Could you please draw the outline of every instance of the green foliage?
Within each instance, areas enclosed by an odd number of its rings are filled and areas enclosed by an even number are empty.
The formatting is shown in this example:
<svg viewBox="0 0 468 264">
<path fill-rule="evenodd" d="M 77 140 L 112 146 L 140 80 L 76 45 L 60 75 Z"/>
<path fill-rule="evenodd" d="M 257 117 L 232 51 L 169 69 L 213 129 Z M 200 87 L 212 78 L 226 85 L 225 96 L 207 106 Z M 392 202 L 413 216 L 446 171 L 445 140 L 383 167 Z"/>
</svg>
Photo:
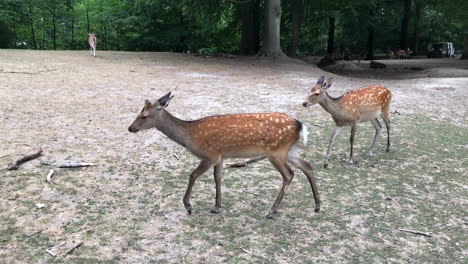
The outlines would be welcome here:
<svg viewBox="0 0 468 264">
<path fill-rule="evenodd" d="M 87 49 L 87 31 L 96 32 L 98 39 L 98 49 L 112 50 L 195 52 L 223 52 L 238 53 L 240 49 L 240 40 L 241 30 L 238 9 L 240 4 L 235 1 L 204 0 L 83 0 L 1 0 L 0 5 L 0 47 L 52 49 L 55 41 L 56 49 Z M 302 19 L 298 45 L 299 53 L 320 54 L 326 52 L 328 33 L 328 17 L 333 16 L 336 22 L 335 33 L 335 47 L 352 52 L 364 51 L 367 43 L 368 28 L 371 24 L 375 29 L 375 45 L 378 50 L 396 49 L 399 44 L 401 21 L 403 13 L 402 1 L 368 0 L 319 0 L 311 1 L 303 0 Z M 463 38 L 467 34 L 468 20 L 464 10 L 468 10 L 468 2 L 463 0 L 448 1 L 417 0 L 423 7 L 418 29 L 418 43 L 422 50 L 428 43 L 436 41 L 453 41 L 457 49 L 462 48 Z M 290 45 L 292 38 L 292 0 L 282 0 L 281 44 L 284 51 Z M 415 0 L 414 0 L 409 25 L 409 42 L 413 43 Z M 259 0 L 262 8 L 265 0 Z"/>
</svg>

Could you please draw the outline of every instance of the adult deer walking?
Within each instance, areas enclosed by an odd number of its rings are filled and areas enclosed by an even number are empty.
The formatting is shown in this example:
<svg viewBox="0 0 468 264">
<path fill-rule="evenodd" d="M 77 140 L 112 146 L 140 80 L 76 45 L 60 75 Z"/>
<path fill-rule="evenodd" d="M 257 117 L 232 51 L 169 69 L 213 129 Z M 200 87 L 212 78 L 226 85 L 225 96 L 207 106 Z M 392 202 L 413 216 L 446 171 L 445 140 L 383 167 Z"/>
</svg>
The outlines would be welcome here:
<svg viewBox="0 0 468 264">
<path fill-rule="evenodd" d="M 300 158 L 296 151 L 296 146 L 301 134 L 306 141 L 306 128 L 301 122 L 281 113 L 236 114 L 230 115 L 211 116 L 193 121 L 184 121 L 177 118 L 168 112 L 166 108 L 173 96 L 169 93 L 154 102 L 146 101 L 142 110 L 128 130 L 133 133 L 154 127 L 176 142 L 183 146 L 202 161 L 191 174 L 183 202 L 188 214 L 192 212 L 190 201 L 191 192 L 196 179 L 214 165 L 214 178 L 216 186 L 216 197 L 214 206 L 210 213 L 219 213 L 221 206 L 221 187 L 223 160 L 229 158 L 249 158 L 266 156 L 273 165 L 281 174 L 283 178 L 283 183 L 279 193 L 266 218 L 272 218 L 276 212 L 284 195 L 285 190 L 295 175 L 287 162 L 300 169 L 307 177 L 311 186 L 315 202 L 315 213 L 320 210 L 320 200 L 312 167 L 309 163 Z"/>
<path fill-rule="evenodd" d="M 97 41 L 96 37 L 94 33 L 88 33 L 88 42 L 90 47 L 91 55 L 95 57 L 96 55 L 96 51 Z"/>
<path fill-rule="evenodd" d="M 375 129 L 375 133 L 373 141 L 368 154 L 372 156 L 377 138 L 382 127 L 377 117 L 380 114 L 387 128 L 387 147 L 386 151 L 390 152 L 390 125 L 389 114 L 391 98 L 391 92 L 382 86 L 378 85 L 368 86 L 347 92 L 337 98 L 332 98 L 326 91 L 331 87 L 333 79 L 329 78 L 325 84 L 324 80 L 324 76 L 321 76 L 315 85 L 310 89 L 309 94 L 306 100 L 303 104 L 304 107 L 319 104 L 331 115 L 336 125 L 331 136 L 328 147 L 324 163 L 324 168 L 328 167 L 329 158 L 332 146 L 336 137 L 339 133 L 342 127 L 350 125 L 351 129 L 350 144 L 351 144 L 349 165 L 353 165 L 353 147 L 354 139 L 358 123 L 368 121 L 372 123 Z"/>
</svg>

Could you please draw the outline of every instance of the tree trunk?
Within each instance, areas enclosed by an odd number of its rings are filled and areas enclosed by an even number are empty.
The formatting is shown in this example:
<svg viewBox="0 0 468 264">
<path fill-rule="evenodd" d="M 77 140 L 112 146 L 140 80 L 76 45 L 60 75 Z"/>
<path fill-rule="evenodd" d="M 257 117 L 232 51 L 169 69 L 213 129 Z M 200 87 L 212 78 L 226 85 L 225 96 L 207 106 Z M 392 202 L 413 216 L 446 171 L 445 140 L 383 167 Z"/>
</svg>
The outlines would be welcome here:
<svg viewBox="0 0 468 264">
<path fill-rule="evenodd" d="M 35 35 L 34 23 L 32 7 L 30 6 L 28 6 L 29 16 L 30 16 L 31 30 L 32 35 L 33 47 L 36 51 L 37 50 L 36 33 Z"/>
<path fill-rule="evenodd" d="M 328 40 L 327 54 L 332 54 L 334 50 L 334 45 L 335 27 L 335 18 L 332 16 L 330 16 L 329 19 L 329 23 Z"/>
<path fill-rule="evenodd" d="M 369 19 L 367 27 L 368 34 L 367 47 L 367 51 L 366 60 L 372 60 L 376 57 L 374 57 L 375 41 L 375 27 L 374 23 L 375 19 L 375 12 L 373 8 L 372 7 L 369 11 Z"/>
<path fill-rule="evenodd" d="M 104 50 L 107 50 L 107 27 L 105 23 L 103 25 L 104 32 L 103 36 L 102 40 L 103 38 Z"/>
<path fill-rule="evenodd" d="M 241 54 L 248 55 L 256 54 L 258 52 L 259 42 L 259 27 L 260 23 L 259 18 L 260 0 L 252 0 L 252 1 L 241 3 L 238 6 L 240 12 L 241 20 L 241 37 L 240 50 Z"/>
<path fill-rule="evenodd" d="M 407 49 L 408 45 L 408 28 L 410 15 L 411 7 L 411 0 L 403 0 L 404 2 L 403 16 L 402 21 L 401 28 L 400 45 L 400 49 L 405 50 Z"/>
<path fill-rule="evenodd" d="M 468 36 L 467 34 L 464 38 L 464 47 L 461 58 L 460 59 L 464 60 L 468 60 Z"/>
<path fill-rule="evenodd" d="M 75 17 L 76 16 L 72 15 L 71 26 L 71 43 L 70 45 L 71 49 L 74 49 L 72 50 L 76 49 L 74 41 L 74 25 Z"/>
<path fill-rule="evenodd" d="M 303 21 L 304 13 L 304 0 L 293 0 L 291 5 L 292 34 L 291 43 L 291 44 L 288 50 L 288 56 L 292 57 L 296 57 L 299 38 L 301 25 Z"/>
<path fill-rule="evenodd" d="M 260 50 L 257 55 L 266 57 L 271 58 L 275 58 L 284 56 L 280 46 L 280 26 L 282 10 L 281 5 L 281 0 L 265 0 L 265 9 L 264 28 L 264 32 L 263 41 Z"/>
<path fill-rule="evenodd" d="M 367 54 L 366 59 L 368 60 L 372 60 L 376 57 L 374 57 L 374 52 L 375 40 L 374 42 L 375 36 L 375 32 L 374 25 L 369 25 L 368 28 L 368 35 L 367 50 Z"/>
<path fill-rule="evenodd" d="M 414 4 L 415 10 L 414 22 L 413 37 L 413 41 L 412 45 L 413 53 L 416 54 L 418 53 L 419 45 L 418 34 L 419 32 L 418 31 L 420 19 L 423 7 L 423 2 L 420 0 L 415 0 L 415 6 Z"/>
<path fill-rule="evenodd" d="M 90 30 L 89 15 L 89 0 L 86 0 L 85 3 L 86 17 L 87 29 L 87 33 L 91 33 Z"/>
<path fill-rule="evenodd" d="M 54 12 L 52 15 L 52 22 L 53 30 L 52 34 L 53 42 L 53 49 L 56 50 L 56 19 L 55 14 Z M 55 10 L 53 11 L 55 12 Z"/>
</svg>

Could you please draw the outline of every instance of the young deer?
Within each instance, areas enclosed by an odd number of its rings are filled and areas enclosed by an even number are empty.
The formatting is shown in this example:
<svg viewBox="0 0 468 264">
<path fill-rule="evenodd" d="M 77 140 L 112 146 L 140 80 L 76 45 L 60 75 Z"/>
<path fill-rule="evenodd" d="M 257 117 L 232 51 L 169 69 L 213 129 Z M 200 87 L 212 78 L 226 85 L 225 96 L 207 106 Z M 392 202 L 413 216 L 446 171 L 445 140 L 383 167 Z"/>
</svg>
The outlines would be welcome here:
<svg viewBox="0 0 468 264">
<path fill-rule="evenodd" d="M 398 50 L 397 53 L 398 59 L 408 59 L 409 57 L 408 53 L 404 50 Z"/>
<path fill-rule="evenodd" d="M 382 126 L 377 118 L 380 113 L 387 129 L 387 147 L 386 151 L 390 152 L 390 127 L 389 114 L 391 98 L 391 92 L 382 86 L 378 85 L 368 86 L 347 92 L 337 98 L 332 98 L 327 92 L 331 85 L 333 79 L 329 78 L 325 84 L 323 75 L 318 80 L 316 85 L 312 87 L 306 100 L 303 104 L 304 107 L 319 104 L 329 113 L 331 114 L 336 126 L 331 136 L 328 147 L 324 163 L 324 168 L 328 167 L 329 158 L 333 142 L 343 126 L 351 125 L 351 134 L 350 141 L 351 147 L 349 164 L 353 165 L 353 147 L 354 139 L 358 123 L 368 121 L 372 123 L 376 131 L 374 137 L 369 153 L 369 157 L 373 155 L 374 146 Z"/>
<path fill-rule="evenodd" d="M 188 214 L 192 212 L 190 201 L 191 192 L 196 179 L 214 165 L 214 178 L 216 186 L 216 197 L 214 207 L 210 213 L 219 213 L 221 206 L 221 187 L 223 160 L 229 158 L 243 158 L 262 157 L 266 156 L 273 165 L 281 174 L 283 178 L 283 183 L 279 193 L 266 218 L 272 218 L 276 212 L 283 197 L 286 188 L 295 176 L 288 163 L 288 162 L 302 171 L 307 177 L 311 186 L 315 202 L 315 213 L 320 210 L 320 200 L 314 177 L 312 166 L 307 162 L 300 158 L 296 151 L 296 146 L 301 134 L 306 141 L 306 128 L 301 122 L 281 113 L 236 114 L 230 115 L 211 116 L 193 121 L 184 121 L 177 118 L 165 110 L 173 96 L 169 93 L 153 103 L 147 100 L 142 110 L 128 130 L 133 133 L 154 127 L 176 142 L 183 146 L 202 161 L 191 174 L 183 202 Z"/>
<path fill-rule="evenodd" d="M 95 34 L 93 33 L 88 33 L 88 42 L 90 47 L 91 55 L 95 57 L 96 53 L 97 40 Z"/>
</svg>

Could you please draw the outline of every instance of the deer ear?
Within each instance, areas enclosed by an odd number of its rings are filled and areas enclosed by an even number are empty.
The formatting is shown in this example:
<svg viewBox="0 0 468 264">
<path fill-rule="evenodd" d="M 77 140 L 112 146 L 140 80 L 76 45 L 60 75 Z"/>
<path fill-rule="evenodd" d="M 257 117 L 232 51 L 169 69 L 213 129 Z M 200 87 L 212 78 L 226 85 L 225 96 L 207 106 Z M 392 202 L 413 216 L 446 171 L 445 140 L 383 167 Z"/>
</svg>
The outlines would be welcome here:
<svg viewBox="0 0 468 264">
<path fill-rule="evenodd" d="M 326 83 L 323 84 L 323 88 L 326 90 L 330 88 L 333 82 L 333 77 L 331 77 L 327 79 Z"/>
<path fill-rule="evenodd" d="M 324 82 L 324 78 L 325 80 L 324 76 L 322 76 L 318 79 L 317 84 L 322 85 Z"/>
<path fill-rule="evenodd" d="M 171 92 L 168 93 L 162 97 L 157 101 L 160 107 L 163 108 L 167 107 L 168 106 L 170 101 L 174 96 L 171 96 Z"/>
</svg>

